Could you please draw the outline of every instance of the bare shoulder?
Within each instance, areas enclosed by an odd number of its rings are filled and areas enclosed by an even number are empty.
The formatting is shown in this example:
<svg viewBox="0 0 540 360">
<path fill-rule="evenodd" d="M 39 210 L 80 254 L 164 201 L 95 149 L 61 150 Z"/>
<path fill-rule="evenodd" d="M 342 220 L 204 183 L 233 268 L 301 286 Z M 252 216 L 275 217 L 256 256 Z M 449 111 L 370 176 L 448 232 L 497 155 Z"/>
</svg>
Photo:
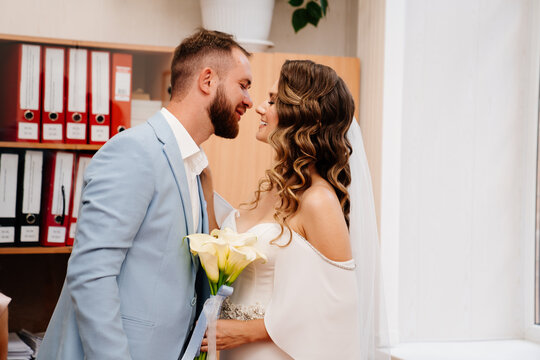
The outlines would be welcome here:
<svg viewBox="0 0 540 360">
<path fill-rule="evenodd" d="M 332 187 L 327 182 L 316 182 L 301 195 L 300 204 L 296 219 L 297 225 L 310 243 L 325 256 L 331 260 L 340 261 L 344 261 L 352 258 L 348 230 L 339 200 Z"/>
<path fill-rule="evenodd" d="M 301 206 L 305 208 L 308 211 L 312 211 L 331 206 L 336 206 L 340 208 L 339 201 L 334 191 L 329 184 L 321 183 L 315 183 L 302 194 L 301 201 Z"/>
</svg>

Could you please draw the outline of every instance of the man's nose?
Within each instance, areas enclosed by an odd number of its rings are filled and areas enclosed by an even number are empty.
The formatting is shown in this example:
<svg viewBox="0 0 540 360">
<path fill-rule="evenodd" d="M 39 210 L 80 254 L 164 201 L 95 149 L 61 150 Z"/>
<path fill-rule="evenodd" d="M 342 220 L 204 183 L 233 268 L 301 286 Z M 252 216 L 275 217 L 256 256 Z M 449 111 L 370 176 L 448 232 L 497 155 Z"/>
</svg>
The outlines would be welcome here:
<svg viewBox="0 0 540 360">
<path fill-rule="evenodd" d="M 249 94 L 248 94 L 244 97 L 243 102 L 246 106 L 247 108 L 251 108 L 253 105 L 253 103 L 251 99 Z"/>
</svg>

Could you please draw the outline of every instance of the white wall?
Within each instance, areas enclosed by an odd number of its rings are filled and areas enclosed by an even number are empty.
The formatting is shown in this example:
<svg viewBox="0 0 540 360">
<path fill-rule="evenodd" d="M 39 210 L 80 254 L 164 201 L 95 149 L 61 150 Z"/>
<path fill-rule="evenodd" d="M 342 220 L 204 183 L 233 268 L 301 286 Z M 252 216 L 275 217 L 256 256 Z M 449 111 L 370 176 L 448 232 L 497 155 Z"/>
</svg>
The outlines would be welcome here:
<svg viewBox="0 0 540 360">
<path fill-rule="evenodd" d="M 401 138 L 399 220 L 399 333 L 401 341 L 516 338 L 523 336 L 525 320 L 523 270 L 524 242 L 534 242 L 534 200 L 539 57 L 538 24 L 540 17 L 539 3 L 533 0 L 463 0 L 457 1 L 409 0 L 405 6 L 405 26 Z"/>
<path fill-rule="evenodd" d="M 384 65 L 384 82 L 382 124 L 381 157 L 381 183 L 380 188 L 384 190 L 380 196 L 380 223 L 381 253 L 384 260 L 383 265 L 383 275 L 386 297 L 386 308 L 389 325 L 389 333 L 391 344 L 397 344 L 399 340 L 399 317 L 400 303 L 399 282 L 400 274 L 399 270 L 400 258 L 400 209 L 401 169 L 401 155 L 403 84 L 405 37 L 405 18 L 406 0 L 386 0 L 385 17 L 385 35 L 384 46 L 385 50 Z"/>
<path fill-rule="evenodd" d="M 303 29 L 295 34 L 291 24 L 292 14 L 295 9 L 288 4 L 288 0 L 275 0 L 274 12 L 269 40 L 275 43 L 275 47 L 269 50 L 273 52 L 300 53 L 339 56 L 356 56 L 356 32 L 358 19 L 357 14 L 357 8 L 359 0 L 330 0 L 327 16 L 321 20 L 316 28 L 309 24 Z"/>
<path fill-rule="evenodd" d="M 202 23 L 198 1 L 166 0 L 147 1 L 143 0 L 94 0 L 90 1 L 74 0 L 22 0 L 18 1 L 0 0 L 0 33 L 94 41 L 169 46 L 176 46 L 181 38 L 188 34 Z"/>
<path fill-rule="evenodd" d="M 202 24 L 199 0 L 93 0 L 89 1 L 75 0 L 0 0 L 0 33 L 70 39 L 109 42 L 167 46 L 176 46 L 183 38 L 191 33 Z M 356 5 L 358 0 L 348 0 L 330 1 L 328 16 L 320 21 L 317 29 L 310 25 L 295 35 L 291 23 L 293 8 L 287 4 L 287 0 L 276 0 L 270 39 L 276 45 L 271 51 L 341 56 L 355 56 L 356 42 Z"/>
</svg>

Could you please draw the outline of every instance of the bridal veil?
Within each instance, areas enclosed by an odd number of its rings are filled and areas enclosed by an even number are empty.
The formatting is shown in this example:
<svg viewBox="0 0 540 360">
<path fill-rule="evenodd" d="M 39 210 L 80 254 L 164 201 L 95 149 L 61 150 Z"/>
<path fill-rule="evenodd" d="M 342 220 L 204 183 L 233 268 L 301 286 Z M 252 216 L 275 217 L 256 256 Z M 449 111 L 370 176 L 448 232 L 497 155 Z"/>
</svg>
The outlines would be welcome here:
<svg viewBox="0 0 540 360">
<path fill-rule="evenodd" d="M 359 305 L 359 318 L 361 333 L 359 341 L 361 360 L 385 360 L 390 359 L 388 330 L 382 284 L 380 251 L 376 216 L 371 178 L 360 127 L 354 117 L 347 135 L 352 147 L 352 152 L 349 162 L 351 173 L 351 183 L 348 188 L 351 206 L 350 211 L 350 235 L 352 251 L 356 264 L 356 270 Z"/>
</svg>

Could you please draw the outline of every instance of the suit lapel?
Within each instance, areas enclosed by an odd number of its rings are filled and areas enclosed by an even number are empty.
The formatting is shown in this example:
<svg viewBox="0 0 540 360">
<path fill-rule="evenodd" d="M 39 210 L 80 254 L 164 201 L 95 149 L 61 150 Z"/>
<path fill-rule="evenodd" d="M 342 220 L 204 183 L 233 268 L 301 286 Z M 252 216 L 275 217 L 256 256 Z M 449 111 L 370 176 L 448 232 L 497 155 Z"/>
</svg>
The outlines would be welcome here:
<svg viewBox="0 0 540 360">
<path fill-rule="evenodd" d="M 199 219 L 198 232 L 207 233 L 209 233 L 208 217 L 207 210 L 207 205 L 204 197 L 204 193 L 202 187 L 200 179 L 200 176 L 197 176 L 197 180 L 199 195 L 200 205 L 201 203 L 200 210 L 200 215 Z"/>
<path fill-rule="evenodd" d="M 195 229 L 194 230 L 191 202 L 185 170 L 181 153 L 178 145 L 170 127 L 161 112 L 159 112 L 147 121 L 153 127 L 157 137 L 163 144 L 163 151 L 167 159 L 173 173 L 177 187 L 180 193 L 184 215 L 187 224 L 187 234 L 193 234 Z"/>
</svg>

